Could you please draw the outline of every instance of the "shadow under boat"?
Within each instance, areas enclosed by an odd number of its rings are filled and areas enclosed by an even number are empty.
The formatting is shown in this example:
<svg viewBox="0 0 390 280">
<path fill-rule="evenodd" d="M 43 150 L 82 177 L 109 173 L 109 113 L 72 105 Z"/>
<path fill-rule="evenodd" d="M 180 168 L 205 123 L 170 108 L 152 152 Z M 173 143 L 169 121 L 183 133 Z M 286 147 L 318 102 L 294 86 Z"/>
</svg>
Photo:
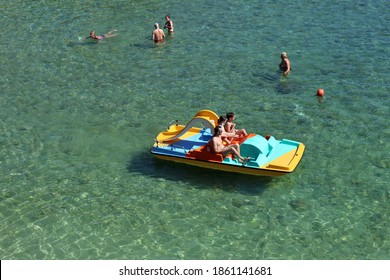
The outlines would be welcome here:
<svg viewBox="0 0 390 280">
<path fill-rule="evenodd" d="M 167 161 L 156 158 L 148 152 L 141 152 L 128 161 L 127 167 L 128 173 L 136 173 L 153 178 L 162 178 L 169 181 L 176 182 L 181 181 L 186 182 L 193 187 L 201 189 L 219 188 L 225 191 L 235 191 L 249 195 L 257 195 L 262 193 L 269 186 L 272 181 L 272 177 L 267 177 L 248 175 L 237 173 L 215 170 L 194 166 Z"/>
</svg>

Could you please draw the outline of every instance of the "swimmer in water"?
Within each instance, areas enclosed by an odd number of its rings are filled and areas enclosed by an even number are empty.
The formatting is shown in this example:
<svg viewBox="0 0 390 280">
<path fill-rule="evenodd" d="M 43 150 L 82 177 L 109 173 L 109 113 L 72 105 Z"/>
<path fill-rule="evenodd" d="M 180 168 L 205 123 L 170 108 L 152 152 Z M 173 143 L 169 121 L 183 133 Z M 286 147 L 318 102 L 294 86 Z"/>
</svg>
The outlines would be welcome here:
<svg viewBox="0 0 390 280">
<path fill-rule="evenodd" d="M 169 15 L 167 15 L 165 16 L 166 22 L 164 26 L 164 29 L 168 29 L 169 34 L 170 33 L 173 33 L 174 31 L 173 21 L 171 20 Z"/>
<path fill-rule="evenodd" d="M 107 33 L 108 34 L 97 35 L 96 36 L 95 31 L 91 31 L 90 34 L 89 38 L 91 38 L 97 40 L 102 40 L 107 38 L 116 36 L 118 34 L 111 34 L 116 31 L 118 30 L 114 30 Z"/>
<path fill-rule="evenodd" d="M 158 23 L 155 23 L 154 25 L 155 29 L 152 33 L 152 38 L 150 39 L 157 43 L 158 42 L 163 42 L 165 38 L 165 34 L 163 30 L 161 29 L 160 28 Z"/>
<path fill-rule="evenodd" d="M 279 65 L 279 70 L 283 72 L 283 76 L 286 77 L 288 77 L 287 76 L 291 70 L 290 61 L 288 57 L 286 52 L 282 52 L 281 55 L 281 61 Z"/>
</svg>

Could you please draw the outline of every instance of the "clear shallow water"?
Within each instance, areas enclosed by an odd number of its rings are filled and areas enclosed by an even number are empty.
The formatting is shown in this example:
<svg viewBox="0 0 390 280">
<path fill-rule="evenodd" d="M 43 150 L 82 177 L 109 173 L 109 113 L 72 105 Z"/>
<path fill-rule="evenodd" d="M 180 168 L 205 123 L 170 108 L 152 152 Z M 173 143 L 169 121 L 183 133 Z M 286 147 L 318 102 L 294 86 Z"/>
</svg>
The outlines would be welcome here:
<svg viewBox="0 0 390 280">
<path fill-rule="evenodd" d="M 330 1 L 253 2 L 243 1 L 172 1 L 167 8 L 163 1 L 69 1 L 63 2 L 41 1 L 3 2 L 0 22 L 7 34 L 0 42 L 1 73 L 0 196 L 0 255 L 2 259 L 390 259 L 389 152 L 389 31 L 389 5 L 384 1 L 340 1 L 336 5 Z M 153 139 L 172 120 L 188 121 L 199 109 L 210 109 L 222 114 L 232 110 L 238 115 L 237 123 L 246 130 L 304 142 L 307 150 L 296 172 L 282 178 L 270 179 L 217 172 L 158 161 L 149 154 Z M 163 44 L 155 47 L 149 39 L 155 21 L 163 24 L 166 13 L 171 14 L 177 32 Z M 294 72 L 285 80 L 276 71 L 281 51 L 288 51 Z M 99 34 L 117 28 L 119 36 L 97 43 L 82 39 L 92 28 Z M 314 95 L 318 87 L 325 88 L 325 98 L 319 101 Z"/>
</svg>

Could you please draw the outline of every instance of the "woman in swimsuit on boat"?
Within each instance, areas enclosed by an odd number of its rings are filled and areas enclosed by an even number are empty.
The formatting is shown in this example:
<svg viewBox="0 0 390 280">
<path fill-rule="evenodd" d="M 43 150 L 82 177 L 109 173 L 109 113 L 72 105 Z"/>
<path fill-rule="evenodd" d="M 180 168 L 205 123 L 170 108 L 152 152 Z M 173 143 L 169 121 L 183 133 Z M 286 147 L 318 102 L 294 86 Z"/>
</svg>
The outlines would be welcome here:
<svg viewBox="0 0 390 280">
<path fill-rule="evenodd" d="M 240 138 L 245 137 L 248 135 L 245 129 L 238 129 L 236 128 L 236 124 L 232 122 L 235 120 L 235 114 L 232 112 L 230 112 L 226 114 L 226 116 L 227 120 L 225 124 L 225 131 L 228 133 L 234 133 Z"/>
<path fill-rule="evenodd" d="M 91 31 L 89 37 L 96 40 L 102 40 L 107 38 L 116 36 L 118 34 L 111 34 L 117 30 L 114 30 L 107 33 L 108 34 L 97 35 L 96 36 L 95 31 Z"/>
</svg>

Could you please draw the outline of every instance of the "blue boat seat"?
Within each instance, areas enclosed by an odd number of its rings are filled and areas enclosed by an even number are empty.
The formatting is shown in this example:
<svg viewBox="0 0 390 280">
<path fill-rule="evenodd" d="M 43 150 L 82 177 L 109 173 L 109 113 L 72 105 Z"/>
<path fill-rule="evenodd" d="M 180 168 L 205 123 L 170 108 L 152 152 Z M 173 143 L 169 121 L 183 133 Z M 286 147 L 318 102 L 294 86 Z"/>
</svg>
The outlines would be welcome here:
<svg viewBox="0 0 390 280">
<path fill-rule="evenodd" d="M 268 154 L 270 149 L 268 141 L 263 137 L 259 135 L 250 138 L 246 140 L 240 145 L 241 155 L 245 157 L 251 157 L 251 159 L 256 160 L 260 155 L 261 154 L 267 155 Z"/>
</svg>

